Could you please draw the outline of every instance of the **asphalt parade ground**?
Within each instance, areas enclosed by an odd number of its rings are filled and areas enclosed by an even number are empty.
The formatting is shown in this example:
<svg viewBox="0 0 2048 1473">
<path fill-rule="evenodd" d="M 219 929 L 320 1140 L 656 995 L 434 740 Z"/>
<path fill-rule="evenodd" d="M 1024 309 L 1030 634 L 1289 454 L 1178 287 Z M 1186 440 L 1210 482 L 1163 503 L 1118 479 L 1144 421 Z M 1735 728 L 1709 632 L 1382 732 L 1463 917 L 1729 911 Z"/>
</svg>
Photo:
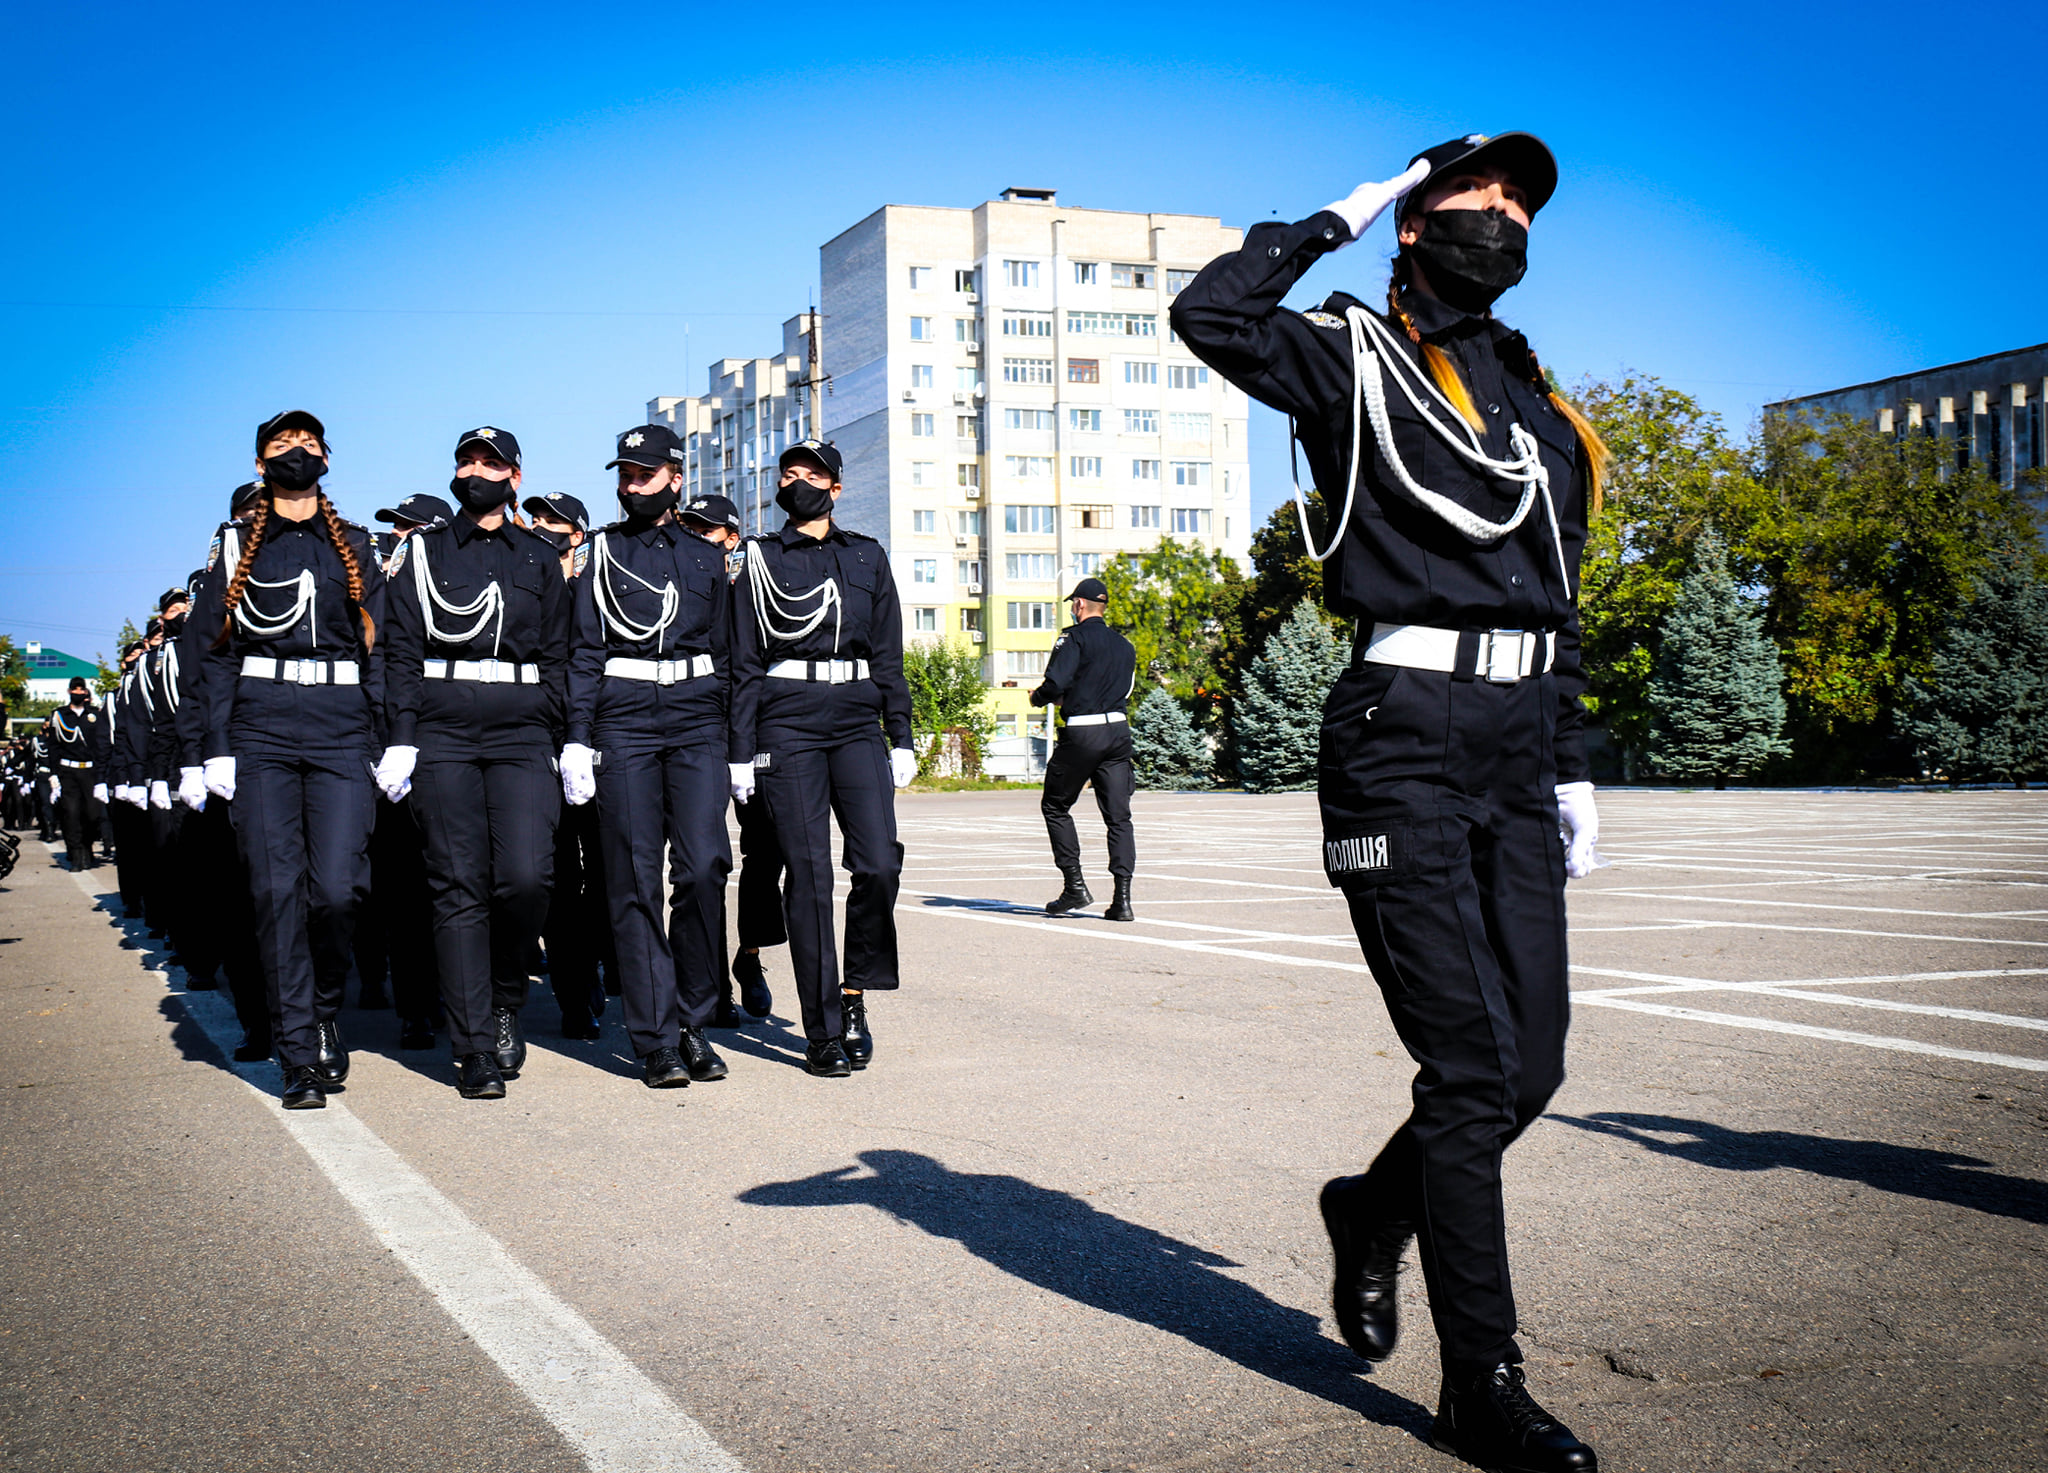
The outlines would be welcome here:
<svg viewBox="0 0 2048 1473">
<path fill-rule="evenodd" d="M 640 1085 L 613 1004 L 600 1043 L 564 1042 L 544 984 L 525 1013 L 533 1056 L 504 1102 L 461 1101 L 444 1054 L 400 1053 L 391 1012 L 344 1012 L 354 1072 L 325 1112 L 282 1113 L 273 1066 L 226 1063 L 238 1035 L 224 993 L 190 993 L 137 924 L 121 920 L 110 867 L 74 876 L 31 840 L 0 901 L 0 1469 L 407 1469 L 712 1473 L 847 1470 L 1455 1470 L 1425 1439 L 1437 1385 L 1419 1272 L 1404 1278 L 1405 1340 L 1393 1360 L 1369 1369 L 1334 1338 L 1317 1187 L 1361 1166 L 1403 1115 L 1410 1071 L 1319 864 L 1312 797 L 1139 794 L 1136 924 L 1042 915 L 1056 886 L 1033 793 L 902 796 L 904 991 L 871 997 L 876 1063 L 846 1081 L 806 1076 L 784 952 L 768 954 L 776 1019 L 712 1038 L 732 1067 L 727 1081 L 656 1093 Z M 1607 869 L 1570 889 L 1576 1004 L 1568 1083 L 1507 1161 L 1510 1230 L 1533 1390 L 1616 1470 L 2030 1470 L 2048 1458 L 2048 794 L 1602 793 Z M 1100 894 L 1100 824 L 1077 808 Z"/>
</svg>

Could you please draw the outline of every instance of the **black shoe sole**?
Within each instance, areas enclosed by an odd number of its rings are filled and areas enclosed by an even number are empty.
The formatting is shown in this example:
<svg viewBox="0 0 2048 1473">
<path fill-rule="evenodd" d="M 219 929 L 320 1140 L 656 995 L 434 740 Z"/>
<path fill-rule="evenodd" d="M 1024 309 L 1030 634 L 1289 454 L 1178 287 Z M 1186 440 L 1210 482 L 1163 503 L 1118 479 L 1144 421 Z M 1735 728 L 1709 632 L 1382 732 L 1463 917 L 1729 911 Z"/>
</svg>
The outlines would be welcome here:
<svg viewBox="0 0 2048 1473">
<path fill-rule="evenodd" d="M 651 1079 L 643 1077 L 643 1083 L 650 1089 L 686 1088 L 691 1082 L 690 1075 L 685 1071 L 680 1074 Z"/>
<path fill-rule="evenodd" d="M 484 1100 L 505 1098 L 507 1093 L 502 1083 L 495 1086 L 484 1086 L 474 1089 L 465 1089 L 458 1086 L 458 1093 L 462 1098 Z"/>
<path fill-rule="evenodd" d="M 850 1053 L 847 1056 L 850 1067 L 856 1071 L 862 1071 L 869 1067 L 872 1057 L 872 1053 L 861 1057 L 857 1057 Z"/>
<path fill-rule="evenodd" d="M 1449 1439 L 1432 1432 L 1429 1445 L 1436 1450 L 1480 1469 L 1485 1473 L 1548 1473 L 1548 1470 L 1527 1463 L 1490 1460 L 1478 1455 L 1468 1454 L 1459 1448 Z M 1597 1455 L 1592 1460 L 1572 1473 L 1598 1473 Z"/>
<path fill-rule="evenodd" d="M 1369 1363 L 1377 1364 L 1391 1357 L 1398 1342 L 1398 1334 L 1383 1347 L 1364 1344 L 1345 1326 L 1345 1316 L 1339 1311 L 1338 1303 L 1344 1284 L 1355 1280 L 1360 1270 L 1357 1254 L 1344 1245 L 1351 1235 L 1348 1226 L 1341 1222 L 1326 1188 L 1319 1196 L 1319 1209 L 1333 1252 L 1332 1318 L 1347 1346 Z"/>
<path fill-rule="evenodd" d="M 817 1067 L 807 1061 L 805 1065 L 806 1072 L 814 1077 L 825 1078 L 849 1078 L 853 1071 L 850 1062 L 843 1066 Z"/>
<path fill-rule="evenodd" d="M 282 1103 L 283 1108 L 291 1110 L 324 1109 L 326 1104 L 324 1095 L 316 1092 L 308 1096 L 288 1097 L 283 1098 Z"/>
<path fill-rule="evenodd" d="M 523 1069 L 524 1059 L 515 1065 L 508 1067 L 501 1055 L 496 1060 L 501 1076 L 508 1081 L 518 1078 Z"/>
</svg>

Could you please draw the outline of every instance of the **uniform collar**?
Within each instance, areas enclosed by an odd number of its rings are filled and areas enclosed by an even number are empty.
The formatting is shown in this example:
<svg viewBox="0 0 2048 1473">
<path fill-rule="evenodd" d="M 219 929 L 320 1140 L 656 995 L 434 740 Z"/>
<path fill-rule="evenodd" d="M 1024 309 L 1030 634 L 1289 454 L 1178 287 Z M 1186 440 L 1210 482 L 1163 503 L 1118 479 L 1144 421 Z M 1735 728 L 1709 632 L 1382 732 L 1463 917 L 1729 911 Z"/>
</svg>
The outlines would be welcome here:
<svg viewBox="0 0 2048 1473">
<path fill-rule="evenodd" d="M 814 539 L 799 531 L 794 521 L 786 521 L 778 536 L 779 541 L 787 548 L 805 544 L 820 545 L 829 541 L 844 545 L 850 540 L 834 519 L 824 537 Z"/>
<path fill-rule="evenodd" d="M 1485 333 L 1503 331 L 1504 327 L 1489 315 L 1465 313 L 1437 298 L 1405 287 L 1399 294 L 1398 303 L 1425 340 L 1441 342 L 1449 339 L 1478 336 Z"/>
<path fill-rule="evenodd" d="M 457 546 L 465 546 L 479 537 L 506 539 L 507 524 L 502 522 L 497 529 L 484 529 L 466 513 L 457 513 L 451 524 Z"/>
<path fill-rule="evenodd" d="M 646 527 L 631 531 L 627 534 L 644 546 L 651 547 L 658 542 L 664 542 L 671 546 L 679 545 L 681 534 L 681 528 L 671 523 L 651 523 Z"/>
</svg>

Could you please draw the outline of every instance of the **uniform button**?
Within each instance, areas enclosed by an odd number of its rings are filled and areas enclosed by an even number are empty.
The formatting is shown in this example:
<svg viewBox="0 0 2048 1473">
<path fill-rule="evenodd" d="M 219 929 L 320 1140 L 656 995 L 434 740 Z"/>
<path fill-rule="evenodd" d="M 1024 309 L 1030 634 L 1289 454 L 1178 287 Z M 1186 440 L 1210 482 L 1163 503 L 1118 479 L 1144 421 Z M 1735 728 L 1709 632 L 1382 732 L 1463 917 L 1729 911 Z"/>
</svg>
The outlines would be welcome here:
<svg viewBox="0 0 2048 1473">
<path fill-rule="evenodd" d="M 1497 404 L 1490 403 L 1487 407 L 1488 413 L 1496 415 L 1500 412 Z"/>
<path fill-rule="evenodd" d="M 1278 258 L 1282 253 L 1280 247 L 1276 245 L 1269 248 L 1268 255 L 1272 258 Z"/>
<path fill-rule="evenodd" d="M 1333 228 L 1326 227 L 1322 233 L 1322 237 L 1326 240 L 1334 240 L 1335 233 Z"/>
<path fill-rule="evenodd" d="M 1510 580 L 1511 585 L 1518 588 L 1522 586 L 1524 581 L 1521 575 L 1516 574 L 1510 576 Z"/>
</svg>

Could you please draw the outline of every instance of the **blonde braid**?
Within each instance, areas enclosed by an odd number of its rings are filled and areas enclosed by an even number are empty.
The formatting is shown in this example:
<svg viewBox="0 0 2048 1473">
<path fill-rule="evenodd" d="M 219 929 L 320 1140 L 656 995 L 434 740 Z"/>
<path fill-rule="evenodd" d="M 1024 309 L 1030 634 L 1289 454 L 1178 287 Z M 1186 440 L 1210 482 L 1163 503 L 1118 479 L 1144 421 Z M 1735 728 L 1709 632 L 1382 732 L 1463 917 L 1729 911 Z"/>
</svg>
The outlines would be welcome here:
<svg viewBox="0 0 2048 1473">
<path fill-rule="evenodd" d="M 272 507 L 268 496 L 258 501 L 252 513 L 252 523 L 246 543 L 242 547 L 235 571 L 224 595 L 223 609 L 224 613 L 223 625 L 214 643 L 215 648 L 225 647 L 231 635 L 234 613 L 244 595 L 246 585 L 252 573 L 255 556 L 263 544 Z"/>
<path fill-rule="evenodd" d="M 358 559 L 344 532 L 339 516 L 330 500 L 322 490 L 317 493 L 319 508 L 332 544 L 344 566 L 347 580 L 347 596 L 351 604 L 356 607 L 362 626 L 366 653 L 374 647 L 375 631 L 374 621 L 362 605 L 364 594 L 363 577 Z"/>
</svg>

